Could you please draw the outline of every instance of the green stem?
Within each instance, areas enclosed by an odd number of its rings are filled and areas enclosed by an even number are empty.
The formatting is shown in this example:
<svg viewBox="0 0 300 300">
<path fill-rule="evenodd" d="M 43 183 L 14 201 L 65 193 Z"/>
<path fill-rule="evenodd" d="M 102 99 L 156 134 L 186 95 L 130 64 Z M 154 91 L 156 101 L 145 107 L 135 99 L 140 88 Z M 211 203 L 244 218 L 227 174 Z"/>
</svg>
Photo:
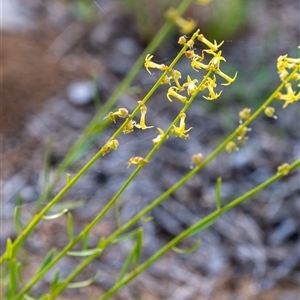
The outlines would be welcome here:
<svg viewBox="0 0 300 300">
<path fill-rule="evenodd" d="M 279 179 L 285 175 L 282 174 L 277 174 L 275 175 L 256 187 L 239 197 L 229 203 L 222 208 L 216 210 L 184 231 L 173 239 L 153 255 L 147 260 L 117 283 L 98 300 L 103 300 L 108 299 L 113 295 L 120 289 L 127 284 L 150 266 L 180 242 L 189 236 L 198 228 L 210 223 L 217 218 L 218 218 L 226 212 L 239 205 L 247 200 Z M 300 166 L 300 159 L 294 162 L 290 167 L 290 171 Z"/>
</svg>

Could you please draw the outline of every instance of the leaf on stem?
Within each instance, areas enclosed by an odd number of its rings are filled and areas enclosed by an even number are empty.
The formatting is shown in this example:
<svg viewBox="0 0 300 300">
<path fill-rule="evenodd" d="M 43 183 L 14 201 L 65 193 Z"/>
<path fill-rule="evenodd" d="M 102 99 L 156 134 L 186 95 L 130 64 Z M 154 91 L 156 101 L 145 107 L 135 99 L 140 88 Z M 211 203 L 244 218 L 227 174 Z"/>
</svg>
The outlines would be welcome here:
<svg viewBox="0 0 300 300">
<path fill-rule="evenodd" d="M 51 292 L 54 291 L 55 287 L 56 289 L 59 283 L 60 274 L 60 270 L 57 270 L 55 273 L 55 274 L 52 281 L 51 280 L 50 286 L 50 290 Z"/>
<path fill-rule="evenodd" d="M 171 249 L 177 253 L 185 255 L 190 254 L 196 251 L 199 247 L 201 243 L 201 240 L 198 240 L 193 246 L 188 249 L 181 249 L 177 247 L 171 247 L 173 248 Z"/>
<path fill-rule="evenodd" d="M 17 263 L 14 257 L 9 261 L 9 275 L 10 273 L 9 280 L 10 280 L 9 285 L 9 299 L 13 299 L 13 297 L 17 294 L 18 286 L 18 282 L 17 278 L 18 276 Z"/>
<path fill-rule="evenodd" d="M 42 261 L 40 265 L 35 272 L 35 275 L 42 271 L 52 260 L 55 254 L 56 250 L 55 248 L 52 248 L 47 254 Z"/>
<path fill-rule="evenodd" d="M 216 187 L 216 207 L 218 210 L 221 209 L 221 194 L 222 178 L 220 177 L 217 178 Z"/>
<path fill-rule="evenodd" d="M 18 234 L 23 230 L 23 228 L 21 220 L 22 209 L 23 199 L 21 195 L 18 195 L 16 202 L 16 206 L 14 210 L 14 221 L 16 230 Z"/>
<path fill-rule="evenodd" d="M 73 218 L 71 213 L 69 212 L 68 211 L 67 224 L 67 228 L 69 240 L 73 240 Z"/>
<path fill-rule="evenodd" d="M 138 232 L 141 229 L 139 228 L 136 229 L 128 233 L 121 235 L 118 237 L 114 239 L 112 243 L 119 243 L 124 241 L 129 240 L 136 236 Z"/>
<path fill-rule="evenodd" d="M 100 254 L 103 250 L 104 249 L 95 248 L 94 249 L 90 249 L 78 251 L 69 251 L 68 250 L 67 255 L 72 256 L 81 257 L 90 256 L 96 254 Z"/>
<path fill-rule="evenodd" d="M 210 220 L 206 222 L 203 224 L 201 224 L 197 227 L 191 232 L 189 234 L 187 237 L 190 237 L 198 233 L 199 233 L 209 227 L 218 220 L 219 216 L 218 214 L 217 216 L 216 216 Z"/>
<path fill-rule="evenodd" d="M 124 277 L 132 264 L 134 264 L 135 269 L 138 265 L 139 260 L 142 248 L 143 232 L 142 228 L 138 228 L 138 230 L 136 233 L 136 240 L 135 244 L 132 249 L 132 250 L 127 257 L 120 271 L 119 275 L 117 279 L 117 282 L 121 281 Z"/>
<path fill-rule="evenodd" d="M 99 272 L 97 272 L 94 276 L 86 280 L 78 282 L 68 284 L 67 288 L 80 288 L 85 287 L 90 285 L 96 280 L 99 275 Z"/>
<path fill-rule="evenodd" d="M 43 219 L 48 220 L 52 220 L 58 218 L 63 215 L 67 212 L 68 212 L 68 209 L 66 208 L 64 209 L 60 212 L 59 213 L 47 216 L 44 216 Z"/>
</svg>

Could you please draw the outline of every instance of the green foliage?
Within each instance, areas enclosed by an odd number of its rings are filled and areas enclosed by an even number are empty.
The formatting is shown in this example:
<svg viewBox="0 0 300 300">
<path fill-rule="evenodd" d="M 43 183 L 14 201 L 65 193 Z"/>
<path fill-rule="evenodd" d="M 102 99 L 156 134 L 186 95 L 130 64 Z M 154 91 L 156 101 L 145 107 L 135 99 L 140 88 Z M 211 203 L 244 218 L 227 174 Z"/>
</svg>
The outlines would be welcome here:
<svg viewBox="0 0 300 300">
<path fill-rule="evenodd" d="M 131 241 L 133 245 L 120 269 L 114 286 L 99 299 L 108 299 L 164 255 L 171 250 L 181 254 L 189 254 L 198 249 L 200 241 L 196 242 L 193 246 L 185 250 L 178 248 L 178 243 L 198 234 L 213 224 L 227 211 L 241 204 L 300 166 L 300 160 L 281 165 L 275 175 L 225 205 L 221 200 L 221 191 L 222 179 L 218 178 L 216 184 L 215 210 L 179 234 L 141 264 L 140 260 L 143 247 L 143 229 L 139 227 L 133 230 L 139 221 L 146 222 L 151 221 L 148 215 L 156 207 L 168 199 L 170 195 L 192 178 L 204 168 L 223 151 L 230 153 L 246 142 L 249 125 L 268 108 L 275 99 L 284 100 L 284 107 L 300 99 L 300 95 L 293 90 L 292 82 L 299 79 L 300 61 L 286 56 L 280 57 L 278 71 L 282 82 L 252 114 L 247 107 L 239 113 L 240 125 L 220 143 L 212 153 L 205 158 L 201 155 L 194 156 L 194 167 L 177 182 L 126 222 L 121 224 L 119 213 L 118 200 L 129 185 L 158 151 L 167 138 L 189 138 L 188 132 L 193 129 L 185 124 L 185 117 L 198 94 L 210 101 L 216 100 L 221 94 L 214 91 L 217 81 L 221 79 L 221 85 L 228 86 L 235 81 L 236 75 L 229 75 L 221 70 L 220 63 L 226 61 L 219 48 L 223 44 L 209 41 L 198 29 L 189 40 L 185 35 L 179 39 L 181 50 L 169 65 L 159 64 L 152 61 L 153 56 L 149 54 L 165 39 L 172 27 L 172 23 L 169 19 L 144 52 L 120 86 L 97 114 L 72 148 L 58 169 L 52 182 L 47 185 L 39 203 L 44 203 L 53 190 L 59 178 L 65 173 L 67 168 L 75 162 L 85 153 L 97 135 L 111 122 L 115 122 L 115 117 L 124 118 L 124 121 L 101 149 L 74 175 L 67 174 L 65 185 L 45 206 L 36 213 L 25 227 L 22 223 L 22 197 L 18 198 L 14 218 L 16 228 L 18 235 L 15 242 L 8 238 L 5 253 L 0 257 L 1 268 L 8 270 L 6 299 L 34 299 L 28 294 L 48 271 L 55 267 L 60 260 L 67 255 L 79 257 L 79 262 L 76 268 L 64 278 L 60 278 L 60 270 L 56 271 L 47 292 L 38 299 L 55 299 L 67 288 L 81 288 L 92 284 L 96 279 L 98 274 L 86 280 L 74 282 L 75 278 L 88 266 L 113 244 Z M 128 162 L 128 166 L 137 165 L 117 192 L 85 227 L 76 235 L 74 229 L 74 220 L 70 210 L 84 203 L 58 203 L 62 198 L 90 168 L 94 163 L 111 151 L 120 151 L 117 139 L 122 133 L 135 130 L 153 130 L 151 126 L 146 126 L 146 103 L 162 84 L 170 84 L 166 97 L 170 101 L 180 101 L 181 109 L 165 130 L 159 129 L 158 135 L 153 141 L 153 145 L 145 157 L 133 156 Z M 31 278 L 26 278 L 26 283 L 23 283 L 19 253 L 25 242 L 40 222 L 60 218 L 66 218 L 65 224 L 69 242 L 60 250 L 50 249 Z M 128 113 L 127 109 L 123 108 L 115 112 L 109 112 L 122 92 L 126 89 L 140 69 L 143 63 L 150 74 L 153 68 L 162 72 L 161 76 L 132 112 Z M 115 206 L 117 229 L 106 237 L 100 237 L 97 246 L 89 249 L 90 232 Z M 197 72 L 201 69 L 206 74 L 197 76 L 189 75 L 182 85 L 180 71 L 175 69 L 177 62 L 185 55 L 191 62 L 191 68 Z M 181 19 L 181 15 L 193 1 L 183 0 L 177 9 L 175 16 Z M 195 40 L 204 44 L 205 50 L 201 53 L 195 53 L 194 44 Z M 238 7 L 227 7 L 231 14 L 242 7 Z M 136 123 L 133 119 L 140 112 L 140 122 Z M 78 243 L 82 245 L 81 250 L 73 250 Z M 54 209 L 59 212 L 49 214 Z M 233 23 L 232 28 L 238 26 Z"/>
</svg>

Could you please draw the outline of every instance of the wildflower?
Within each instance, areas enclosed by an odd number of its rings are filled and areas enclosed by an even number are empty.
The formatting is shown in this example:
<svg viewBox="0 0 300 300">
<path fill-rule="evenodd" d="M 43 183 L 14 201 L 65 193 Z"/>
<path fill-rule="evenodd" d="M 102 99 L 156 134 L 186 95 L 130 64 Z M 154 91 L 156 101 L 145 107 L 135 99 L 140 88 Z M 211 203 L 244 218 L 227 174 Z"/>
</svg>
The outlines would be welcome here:
<svg viewBox="0 0 300 300">
<path fill-rule="evenodd" d="M 182 103 L 186 103 L 187 102 L 187 98 L 186 97 L 181 95 L 176 92 L 176 91 L 180 90 L 179 88 L 172 86 L 168 89 L 167 95 L 167 99 L 171 102 L 172 102 L 172 99 L 170 97 L 172 96 L 176 98 L 182 102 Z"/>
<path fill-rule="evenodd" d="M 249 138 L 245 135 L 250 131 L 251 131 L 251 129 L 245 126 L 241 125 L 237 128 L 236 132 L 237 131 L 239 133 L 239 137 L 238 135 L 237 139 L 239 142 L 244 144 L 248 139 Z"/>
<path fill-rule="evenodd" d="M 225 42 L 223 41 L 218 45 L 216 41 L 214 39 L 214 43 L 212 43 L 208 40 L 205 38 L 203 34 L 199 34 L 197 38 L 199 41 L 203 43 L 207 46 L 213 51 L 217 51 L 220 46 Z"/>
<path fill-rule="evenodd" d="M 145 61 L 144 65 L 149 74 L 151 75 L 151 71 L 150 73 L 149 68 L 154 68 L 158 69 L 162 71 L 165 71 L 168 67 L 166 65 L 162 64 L 158 64 L 151 61 L 151 60 L 153 56 L 153 55 L 148 54 L 145 59 Z"/>
<path fill-rule="evenodd" d="M 109 118 L 115 123 L 116 123 L 115 116 L 117 116 L 121 118 L 126 118 L 128 115 L 128 110 L 124 108 L 120 108 L 117 112 L 111 112 L 103 119 Z"/>
<path fill-rule="evenodd" d="M 157 128 L 159 132 L 159 134 L 156 138 L 152 140 L 155 147 L 159 142 L 160 142 L 164 135 L 164 133 L 162 129 L 161 128 Z M 168 138 L 168 137 L 169 136 L 165 137 Z"/>
<path fill-rule="evenodd" d="M 209 97 L 204 96 L 202 97 L 208 100 L 214 100 L 218 98 L 221 95 L 222 91 L 219 92 L 221 93 L 216 93 L 214 92 L 214 88 L 217 86 L 216 81 L 216 77 L 215 74 L 213 79 L 209 77 L 207 79 L 204 85 L 209 91 Z"/>
<path fill-rule="evenodd" d="M 167 84 L 171 85 L 171 81 L 172 77 L 171 76 L 167 76 L 167 75 L 161 80 L 160 84 Z"/>
<path fill-rule="evenodd" d="M 227 86 L 231 84 L 233 82 L 234 82 L 237 76 L 237 72 L 236 72 L 234 77 L 232 78 L 228 76 L 228 75 L 224 73 L 219 69 L 218 69 L 214 72 L 217 74 L 222 77 L 226 80 L 227 80 L 227 83 L 223 83 L 222 85 Z"/>
<path fill-rule="evenodd" d="M 288 174 L 290 169 L 290 165 L 287 163 L 285 163 L 283 164 L 279 166 L 278 165 L 277 171 L 277 175 L 279 175 L 279 174 L 284 176 Z"/>
<path fill-rule="evenodd" d="M 239 112 L 239 116 L 241 120 L 248 120 L 250 117 L 251 113 L 251 109 L 247 108 L 244 108 L 243 110 Z"/>
<path fill-rule="evenodd" d="M 145 130 L 146 129 L 154 127 L 152 126 L 146 126 L 145 121 L 145 117 L 147 110 L 146 106 L 144 105 L 142 105 L 140 109 L 141 113 L 140 122 L 140 124 L 135 124 L 134 126 L 137 128 Z"/>
<path fill-rule="evenodd" d="M 181 73 L 178 71 L 173 69 L 171 72 L 171 76 L 173 79 L 176 85 L 176 86 L 180 92 L 181 91 L 185 89 L 180 85 L 179 79 L 181 78 Z"/>
<path fill-rule="evenodd" d="M 187 41 L 185 36 L 180 36 L 178 42 L 180 45 L 185 45 Z"/>
<path fill-rule="evenodd" d="M 280 100 L 284 100 L 285 102 L 283 106 L 283 108 L 287 107 L 290 104 L 299 100 L 300 98 L 300 92 L 297 94 L 296 95 L 292 88 L 292 84 L 290 83 L 286 83 L 285 86 L 287 93 L 288 94 L 283 94 L 279 92 L 276 96 L 276 98 Z"/>
<path fill-rule="evenodd" d="M 129 168 L 131 164 L 133 164 L 140 165 L 148 162 L 147 160 L 141 157 L 135 156 L 131 157 L 128 161 L 128 165 L 127 168 Z"/>
<path fill-rule="evenodd" d="M 229 153 L 233 152 L 234 151 L 238 151 L 239 149 L 236 144 L 235 142 L 231 141 L 227 143 L 225 147 L 225 150 Z"/>
<path fill-rule="evenodd" d="M 279 76 L 282 82 L 284 82 L 289 73 L 286 69 L 289 69 L 294 68 L 300 65 L 300 58 L 296 59 L 297 58 L 289 58 L 287 54 L 286 55 L 282 55 L 278 57 L 277 62 L 277 68 Z"/>
<path fill-rule="evenodd" d="M 115 139 L 113 139 L 109 141 L 103 146 L 102 151 L 102 156 L 104 156 L 110 152 L 112 150 L 116 150 L 118 148 L 119 144 L 119 142 Z"/>
<path fill-rule="evenodd" d="M 179 127 L 177 127 L 173 125 L 173 127 L 172 131 L 171 131 L 174 136 L 186 139 L 190 138 L 188 134 L 185 134 L 190 131 L 193 128 L 191 127 L 186 130 L 185 127 L 186 124 L 185 123 L 186 114 L 185 113 L 181 113 L 180 116 L 180 122 Z"/>
<path fill-rule="evenodd" d="M 192 157 L 192 161 L 195 165 L 200 166 L 202 164 L 203 160 L 203 155 L 200 153 L 196 153 L 198 154 L 194 154 Z"/>
<path fill-rule="evenodd" d="M 135 126 L 136 122 L 132 120 L 130 120 L 123 130 L 124 135 L 125 134 L 129 134 L 128 133 L 132 132 Z"/>
<path fill-rule="evenodd" d="M 197 88 L 197 87 L 195 83 L 199 82 L 198 81 L 197 79 L 193 79 L 193 81 L 189 75 L 187 77 L 187 82 L 183 84 L 183 87 L 187 87 L 187 91 L 188 95 L 192 95 L 196 92 Z"/>
<path fill-rule="evenodd" d="M 209 63 L 209 70 L 214 71 L 218 70 L 220 65 L 221 61 L 226 61 L 226 60 L 222 55 L 222 51 L 220 51 L 217 53 L 211 50 L 203 50 L 203 51 L 213 55 L 214 56 Z"/>
<path fill-rule="evenodd" d="M 180 16 L 174 8 L 170 8 L 166 13 L 166 17 L 174 22 L 180 29 L 181 33 L 186 34 L 190 34 L 196 27 L 196 23 L 193 19 L 187 20 L 186 20 Z"/>
<path fill-rule="evenodd" d="M 275 113 L 275 108 L 269 106 L 265 108 L 264 111 L 264 112 L 267 117 L 277 119 L 277 116 L 273 113 Z"/>
<path fill-rule="evenodd" d="M 198 57 L 193 57 L 191 63 L 191 67 L 197 72 L 199 72 L 198 69 L 203 69 L 207 71 L 208 71 L 209 67 L 210 66 L 200 62 L 197 58 Z"/>
</svg>

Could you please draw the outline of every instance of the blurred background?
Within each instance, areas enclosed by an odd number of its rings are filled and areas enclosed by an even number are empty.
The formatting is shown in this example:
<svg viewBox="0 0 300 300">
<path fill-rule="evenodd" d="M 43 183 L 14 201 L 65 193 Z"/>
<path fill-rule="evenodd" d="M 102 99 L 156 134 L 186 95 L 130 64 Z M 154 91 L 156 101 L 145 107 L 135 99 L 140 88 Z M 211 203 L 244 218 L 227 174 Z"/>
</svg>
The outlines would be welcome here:
<svg viewBox="0 0 300 300">
<path fill-rule="evenodd" d="M 71 146 L 95 114 L 103 105 L 129 71 L 135 61 L 163 24 L 165 11 L 171 6 L 176 7 L 181 0 L 84 0 L 70 1 L 2 0 L 1 55 L 2 59 L 1 96 L 1 179 L 2 193 L 1 228 L 1 253 L 7 237 L 16 237 L 13 221 L 14 206 L 22 199 L 24 224 L 29 220 L 40 194 Z M 290 174 L 247 203 L 223 216 L 213 227 L 201 233 L 202 246 L 194 253 L 186 256 L 170 253 L 118 294 L 114 299 L 225 299 L 279 299 L 292 300 L 299 299 L 299 237 L 300 189 L 299 174 Z M 209 39 L 225 42 L 222 48 L 227 61 L 220 69 L 231 75 L 238 71 L 237 80 L 223 91 L 222 96 L 216 101 L 206 101 L 199 95 L 186 118 L 188 126 L 193 126 L 189 140 L 169 139 L 120 200 L 120 218 L 123 223 L 181 178 L 191 168 L 191 155 L 200 152 L 206 157 L 238 124 L 238 112 L 245 107 L 256 109 L 279 84 L 276 66 L 277 56 L 287 54 L 293 57 L 299 57 L 298 47 L 300 40 L 299 2 L 292 0 L 247 1 L 243 0 L 215 0 L 207 5 L 194 4 L 183 16 L 196 20 L 202 33 Z M 180 232 L 214 209 L 214 188 L 217 177 L 223 177 L 222 199 L 225 203 L 272 176 L 279 165 L 299 157 L 300 113 L 299 102 L 282 109 L 282 102 L 274 103 L 278 119 L 271 119 L 261 116 L 253 125 L 246 145 L 233 155 L 223 154 L 152 213 L 153 221 L 142 224 L 145 234 L 143 258 L 148 257 Z M 64 206 L 71 206 L 78 232 L 114 194 L 132 170 L 127 168 L 127 160 L 133 156 L 145 156 L 158 132 L 153 130 L 121 136 L 119 150 L 99 160 L 66 196 L 58 211 Z M 85 299 L 98 296 L 112 285 L 132 244 L 128 242 L 114 246 L 81 275 L 78 280 L 87 278 L 100 269 L 100 274 L 93 286 L 77 291 L 68 291 L 59 299 Z M 65 217 L 52 221 L 42 222 L 26 244 L 22 256 L 26 262 L 24 277 L 33 273 L 37 264 L 51 247 L 61 248 L 66 244 Z M 167 102 L 166 87 L 162 86 L 148 103 L 147 119 L 149 124 L 164 129 L 180 109 L 180 104 Z M 120 97 L 118 106 L 132 110 L 157 79 L 142 69 L 131 86 Z M 175 27 L 154 54 L 154 61 L 167 64 L 172 61 L 180 48 L 177 43 L 180 32 Z M 102 235 L 107 235 L 117 227 L 113 211 L 92 231 L 91 248 Z M 103 144 L 116 128 L 113 124 L 102 133 L 85 156 L 67 171 L 73 174 Z M 66 276 L 78 263 L 75 259 L 66 258 L 61 261 L 62 276 Z M 55 271 L 48 273 L 33 291 L 37 294 L 45 291 Z M 177 67 L 185 76 L 191 72 L 186 61 L 182 59 Z M 183 248 L 192 245 L 195 240 L 183 242 Z M 57 184 L 56 193 L 63 184 L 63 180 Z"/>
</svg>

